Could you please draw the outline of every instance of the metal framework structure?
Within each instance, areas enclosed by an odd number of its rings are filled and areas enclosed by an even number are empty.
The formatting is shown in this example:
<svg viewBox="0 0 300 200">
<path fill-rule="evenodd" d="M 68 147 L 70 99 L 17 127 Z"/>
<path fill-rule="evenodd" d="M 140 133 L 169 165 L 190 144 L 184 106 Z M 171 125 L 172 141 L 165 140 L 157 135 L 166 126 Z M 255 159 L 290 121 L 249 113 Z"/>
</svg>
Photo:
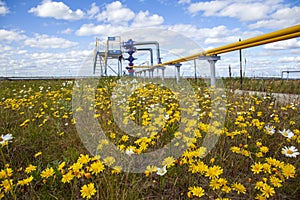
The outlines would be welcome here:
<svg viewBox="0 0 300 200">
<path fill-rule="evenodd" d="M 100 69 L 100 76 L 107 76 L 108 69 L 109 69 L 114 73 L 119 76 L 122 75 L 122 64 L 121 60 L 122 56 L 121 45 L 121 39 L 118 35 L 117 37 L 108 37 L 108 38 L 105 44 L 101 43 L 100 41 L 97 37 L 94 52 L 94 62 L 93 73 L 96 74 L 98 69 L 97 65 L 99 61 Z M 107 64 L 109 59 L 117 59 L 118 61 L 118 72 L 117 72 Z"/>
<path fill-rule="evenodd" d="M 222 46 L 205 51 L 200 52 L 192 55 L 180 58 L 169 61 L 153 66 L 148 66 L 149 70 L 163 66 L 172 65 L 177 67 L 177 72 L 179 73 L 178 65 L 179 63 L 197 59 L 206 60 L 210 63 L 211 77 L 211 85 L 215 85 L 216 81 L 215 72 L 215 62 L 221 58 L 216 55 L 220 54 L 248 48 L 266 44 L 293 38 L 300 37 L 300 25 L 296 25 L 291 27 L 290 27 L 269 33 L 258 36 L 237 42 Z M 176 77 L 179 77 L 178 73 Z"/>
<path fill-rule="evenodd" d="M 221 57 L 216 55 L 225 53 L 248 48 L 266 44 L 289 39 L 293 38 L 300 37 L 300 24 L 294 26 L 283 29 L 251 38 L 222 46 L 205 51 L 202 51 L 195 54 L 184 57 L 161 63 L 161 61 L 158 42 L 154 41 L 148 42 L 136 42 L 132 41 L 132 46 L 147 45 L 155 45 L 157 53 L 157 64 L 153 64 L 153 54 L 151 48 L 139 48 L 139 50 L 145 51 L 149 51 L 151 55 L 151 66 L 131 66 L 130 64 L 130 69 L 135 68 L 143 68 L 142 70 L 134 72 L 137 75 L 141 75 L 143 72 L 146 77 L 146 71 L 149 71 L 149 77 L 153 77 L 153 73 L 154 69 L 162 70 L 162 79 L 164 79 L 164 72 L 165 66 L 171 65 L 177 68 L 176 80 L 179 81 L 181 63 L 197 59 L 203 60 L 207 60 L 210 64 L 211 78 L 211 85 L 215 85 L 216 81 L 215 72 L 215 64 Z M 108 69 L 107 60 L 110 59 L 119 59 L 118 68 L 118 75 L 121 75 L 122 71 L 122 64 L 121 60 L 122 56 L 120 37 L 109 37 L 107 41 L 105 50 L 100 51 L 98 41 L 96 40 L 95 54 L 94 59 L 94 74 L 96 70 L 97 58 L 99 58 L 100 64 L 100 73 L 102 76 L 107 74 L 107 67 Z M 111 41 L 117 42 L 118 49 L 112 49 L 110 43 Z M 134 60 L 134 58 L 130 60 Z"/>
</svg>

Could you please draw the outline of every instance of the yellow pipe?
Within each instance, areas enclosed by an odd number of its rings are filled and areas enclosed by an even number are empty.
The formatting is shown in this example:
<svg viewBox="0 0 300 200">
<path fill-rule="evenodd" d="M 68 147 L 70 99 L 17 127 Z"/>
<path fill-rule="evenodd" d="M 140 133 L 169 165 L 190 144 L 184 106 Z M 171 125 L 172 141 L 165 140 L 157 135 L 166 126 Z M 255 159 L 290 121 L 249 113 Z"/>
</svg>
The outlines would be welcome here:
<svg viewBox="0 0 300 200">
<path fill-rule="evenodd" d="M 146 69 L 150 68 L 153 68 L 153 66 L 132 66 L 132 68 L 148 68 Z"/>
<path fill-rule="evenodd" d="M 261 45 L 266 44 L 283 40 L 292 39 L 290 38 L 300 37 L 300 32 L 295 32 L 297 33 L 294 33 L 278 37 L 272 38 L 265 40 L 260 41 L 248 44 L 236 46 L 236 47 L 226 49 L 218 51 L 215 51 L 211 53 L 208 52 L 210 51 L 206 51 L 206 55 L 213 55 L 218 54 L 225 53 L 237 50 L 242 49 L 248 48 Z"/>
<path fill-rule="evenodd" d="M 258 36 L 251 38 L 238 42 L 233 43 L 219 47 L 206 51 L 199 52 L 199 53 L 188 56 L 159 64 L 162 65 L 169 65 L 187 61 L 195 59 L 199 57 L 200 56 L 218 54 L 215 52 L 220 52 L 224 53 L 224 51 L 230 49 L 230 50 L 225 52 L 233 51 L 240 48 L 237 47 L 239 47 L 246 48 L 260 45 L 278 41 L 283 40 L 284 36 L 288 35 L 292 36 L 286 39 L 288 39 L 300 36 L 297 33 L 300 32 L 300 25 L 295 25 L 297 26 L 294 26 L 276 31 Z M 291 34 L 295 33 L 294 35 Z"/>
</svg>

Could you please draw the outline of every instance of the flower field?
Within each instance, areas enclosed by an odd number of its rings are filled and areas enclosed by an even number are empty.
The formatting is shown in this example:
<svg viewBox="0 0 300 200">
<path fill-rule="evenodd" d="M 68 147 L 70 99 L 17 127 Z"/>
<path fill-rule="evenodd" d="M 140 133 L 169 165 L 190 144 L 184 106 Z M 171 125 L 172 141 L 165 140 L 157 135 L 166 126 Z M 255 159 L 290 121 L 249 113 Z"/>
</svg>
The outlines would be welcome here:
<svg viewBox="0 0 300 200">
<path fill-rule="evenodd" d="M 300 102 L 292 102 L 288 104 L 278 104 L 271 92 L 294 93 L 300 94 L 299 81 L 293 80 L 286 81 L 246 80 L 244 89 L 267 91 L 268 95 L 263 97 L 244 95 L 234 95 L 233 90 L 238 88 L 239 80 L 232 79 L 224 80 L 225 92 L 218 96 L 215 88 L 208 87 L 203 80 L 187 80 L 193 89 L 192 93 L 181 88 L 181 96 L 164 86 L 150 82 L 139 84 L 132 82 L 138 86 L 126 97 L 118 89 L 126 90 L 127 81 L 120 82 L 117 78 L 102 78 L 97 83 L 93 101 L 82 101 L 81 94 L 90 90 L 76 85 L 75 81 L 68 80 L 0 81 L 0 199 L 121 199 L 278 199 L 300 199 Z M 90 123 L 87 113 L 92 113 L 92 118 L 96 120 L 106 137 L 97 137 L 98 129 L 85 125 Z M 124 156 L 118 157 L 111 153 L 112 146 Z M 158 151 L 149 163 L 149 157 L 141 157 Z M 212 147 L 208 144 L 211 140 L 206 138 L 217 138 Z M 74 102 L 74 92 L 80 97 L 80 102 Z M 176 150 L 166 152 L 168 146 Z M 134 174 L 131 169 L 141 170 Z M 79 134 L 80 128 L 86 134 Z M 181 154 L 175 156 L 174 151 Z M 88 148 L 93 146 L 95 151 Z M 155 161 L 158 156 L 161 160 Z"/>
</svg>

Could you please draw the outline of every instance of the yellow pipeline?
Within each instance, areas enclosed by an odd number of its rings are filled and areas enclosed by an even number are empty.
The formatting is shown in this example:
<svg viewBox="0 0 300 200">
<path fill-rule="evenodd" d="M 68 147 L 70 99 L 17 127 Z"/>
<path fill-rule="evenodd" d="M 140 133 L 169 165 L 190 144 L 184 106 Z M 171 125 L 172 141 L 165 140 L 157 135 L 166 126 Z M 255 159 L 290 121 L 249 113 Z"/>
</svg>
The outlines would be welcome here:
<svg viewBox="0 0 300 200">
<path fill-rule="evenodd" d="M 298 37 L 300 36 L 300 25 L 295 25 L 297 26 L 294 26 L 276 31 L 258 36 L 251 38 L 238 42 L 233 43 L 219 47 L 210 50 L 204 51 L 185 57 L 166 62 L 163 63 L 158 65 L 159 66 L 176 64 L 177 63 L 188 61 L 198 58 L 200 56 L 210 55 L 214 55 L 228 52 L 240 49 L 252 47 L 260 45 L 274 42 L 293 38 Z"/>
<path fill-rule="evenodd" d="M 210 51 L 206 51 L 206 55 L 211 55 L 225 53 L 241 49 L 243 49 L 247 48 L 261 45 L 266 44 L 283 40 L 292 39 L 290 38 L 300 37 L 300 32 L 296 32 L 291 34 L 285 35 L 278 37 L 268 39 L 252 43 L 248 44 L 240 45 L 235 47 L 222 50 L 218 51 L 214 51 L 211 53 L 208 52 Z"/>
</svg>

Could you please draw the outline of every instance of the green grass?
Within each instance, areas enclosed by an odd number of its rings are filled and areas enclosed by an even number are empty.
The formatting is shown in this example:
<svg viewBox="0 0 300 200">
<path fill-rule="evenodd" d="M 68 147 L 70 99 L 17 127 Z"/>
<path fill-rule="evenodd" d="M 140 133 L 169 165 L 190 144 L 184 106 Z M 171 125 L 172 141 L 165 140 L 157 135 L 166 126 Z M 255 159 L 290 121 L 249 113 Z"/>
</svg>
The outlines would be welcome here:
<svg viewBox="0 0 300 200">
<path fill-rule="evenodd" d="M 243 78 L 242 87 L 243 90 L 249 90 L 265 92 L 274 93 L 279 93 L 296 94 L 300 94 L 300 80 L 296 80 L 274 79 L 259 79 Z M 224 80 L 228 86 L 229 87 L 233 89 L 240 89 L 240 80 L 239 78 L 235 78 L 229 79 L 229 78 Z"/>
<path fill-rule="evenodd" d="M 253 199 L 262 192 L 255 189 L 255 183 L 266 178 L 266 183 L 274 188 L 275 192 L 270 199 L 298 199 L 300 192 L 300 156 L 289 158 L 280 153 L 283 146 L 293 146 L 300 149 L 300 111 L 299 102 L 293 106 L 274 104 L 271 96 L 264 98 L 245 95 L 236 97 L 230 90 L 239 88 L 239 79 L 225 79 L 226 97 L 226 118 L 223 127 L 213 127 L 222 132 L 216 145 L 208 155 L 202 158 L 183 156 L 175 158 L 175 162 L 167 168 L 167 172 L 163 177 L 155 174 L 117 172 L 107 166 L 101 173 L 94 175 L 89 171 L 92 161 L 84 164 L 81 170 L 82 174 L 74 178 L 68 183 L 62 183 L 63 174 L 68 172 L 71 165 L 78 162 L 78 158 L 82 155 L 89 154 L 77 132 L 73 118 L 72 101 L 73 81 L 54 80 L 50 81 L 0 81 L 0 136 L 11 133 L 14 138 L 9 144 L 1 147 L 0 170 L 12 169 L 13 173 L 9 178 L 0 174 L 0 195 L 5 199 L 11 199 L 15 196 L 19 199 L 82 199 L 81 187 L 89 183 L 93 183 L 97 192 L 90 199 L 184 199 L 197 198 L 190 187 L 202 187 L 206 193 L 200 198 L 207 199 L 227 198 L 234 199 Z M 135 143 L 138 137 L 129 137 L 129 141 L 120 141 L 126 132 L 116 125 L 113 116 L 110 99 L 117 79 L 113 78 L 104 78 L 99 81 L 95 100 L 100 103 L 95 107 L 98 121 L 110 141 L 115 145 L 134 146 L 138 152 L 142 147 Z M 142 117 L 146 110 L 146 107 L 155 102 L 160 103 L 164 97 L 166 111 L 171 110 L 170 120 L 178 108 L 169 105 L 178 103 L 177 99 L 168 98 L 163 95 L 170 94 L 164 90 L 150 93 L 151 84 L 132 96 L 129 104 L 133 119 L 136 123 L 141 125 L 146 120 Z M 197 138 L 189 148 L 189 152 L 194 152 L 202 146 L 203 138 L 209 134 L 207 128 L 213 117 L 209 114 L 215 112 L 212 107 L 213 103 L 207 95 L 211 95 L 204 81 L 200 80 L 189 80 L 196 93 L 196 98 L 199 104 L 201 116 L 196 129 L 203 136 Z M 250 90 L 300 94 L 300 83 L 296 80 L 258 80 L 244 79 L 243 89 Z M 231 191 L 226 193 L 220 189 L 213 189 L 210 178 L 205 171 L 203 175 L 199 172 L 192 173 L 191 168 L 201 160 L 207 167 L 220 166 L 224 172 L 217 178 L 225 178 Z M 157 137 L 151 139 L 146 150 L 139 152 L 142 153 L 164 147 L 174 136 L 177 130 L 179 121 L 172 121 L 167 121 L 162 130 L 157 131 Z M 281 168 L 272 166 L 271 171 L 266 170 L 254 175 L 250 168 L 255 162 L 266 163 L 266 159 L 271 157 L 278 160 L 286 166 L 291 163 L 296 169 L 294 177 L 285 177 Z M 41 173 L 45 168 L 54 168 L 55 174 L 47 179 L 41 177 Z M 148 97 L 159 96 L 159 101 L 152 98 L 139 106 L 136 106 L 141 96 L 146 93 Z M 284 129 L 290 129 L 296 135 L 291 139 L 287 139 L 278 132 Z M 276 176 L 282 180 L 282 187 L 274 187 L 270 182 L 270 176 Z M 245 194 L 234 191 L 233 184 L 237 182 L 243 184 L 246 190 Z M 19 180 L 29 177 L 31 174 L 33 178 L 29 185 L 22 186 L 17 184 Z M 266 125 L 274 126 L 277 132 L 272 135 L 267 135 L 264 129 Z M 3 181 L 12 179 L 13 184 L 11 191 L 5 191 Z M 30 164 L 37 166 L 36 171 L 26 174 L 24 169 Z M 260 147 L 257 142 L 261 142 L 263 146 L 268 147 L 268 152 L 257 155 L 260 151 Z M 242 153 L 233 153 L 231 147 L 239 147 Z M 57 168 L 63 162 L 67 163 L 62 171 Z M 35 157 L 36 152 L 43 152 L 40 156 Z"/>
</svg>

